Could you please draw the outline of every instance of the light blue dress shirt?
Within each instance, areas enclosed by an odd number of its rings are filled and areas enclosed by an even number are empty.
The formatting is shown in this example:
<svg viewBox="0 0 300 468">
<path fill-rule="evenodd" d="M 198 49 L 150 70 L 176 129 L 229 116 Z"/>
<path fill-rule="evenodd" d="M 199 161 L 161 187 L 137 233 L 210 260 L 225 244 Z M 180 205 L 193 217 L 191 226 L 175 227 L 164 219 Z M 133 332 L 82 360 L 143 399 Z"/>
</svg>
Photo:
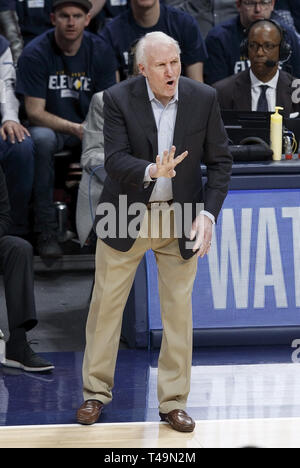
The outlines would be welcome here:
<svg viewBox="0 0 300 468">
<path fill-rule="evenodd" d="M 148 94 L 151 104 L 156 124 L 158 136 L 158 153 L 163 159 L 163 152 L 166 150 L 170 151 L 173 144 L 178 105 L 178 88 L 177 88 L 174 96 L 166 106 L 165 106 L 155 97 L 147 79 L 146 80 Z M 172 180 L 173 179 L 162 177 L 157 178 L 157 179 L 149 201 L 150 202 L 159 202 L 168 201 L 173 199 Z M 145 172 L 144 183 L 146 184 L 152 181 L 152 180 L 149 174 L 149 170 L 152 164 L 148 165 Z M 209 217 L 214 224 L 216 220 L 212 214 L 202 209 L 201 213 Z"/>
<path fill-rule="evenodd" d="M 163 160 L 163 152 L 166 150 L 170 151 L 173 143 L 175 125 L 176 121 L 178 104 L 178 88 L 175 94 L 171 101 L 165 107 L 160 101 L 156 99 L 149 85 L 148 80 L 146 80 L 149 98 L 152 108 L 156 124 L 158 137 L 158 153 Z M 156 201 L 167 201 L 173 199 L 172 180 L 164 177 L 157 178 L 157 180 L 149 201 L 151 202 Z M 148 177 L 147 181 L 151 181 L 151 177 Z M 149 170 L 150 165 L 147 169 Z"/>
</svg>

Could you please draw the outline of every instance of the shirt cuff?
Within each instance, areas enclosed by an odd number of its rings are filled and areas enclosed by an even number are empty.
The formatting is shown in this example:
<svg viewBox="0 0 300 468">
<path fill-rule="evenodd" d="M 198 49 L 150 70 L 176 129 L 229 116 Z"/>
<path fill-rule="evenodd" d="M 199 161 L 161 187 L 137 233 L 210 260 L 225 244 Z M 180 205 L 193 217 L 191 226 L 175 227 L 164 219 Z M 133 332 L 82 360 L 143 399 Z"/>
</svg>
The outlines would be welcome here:
<svg viewBox="0 0 300 468">
<path fill-rule="evenodd" d="M 6 121 L 13 121 L 19 124 L 20 124 L 20 122 L 18 118 L 14 112 L 10 113 L 8 112 L 4 114 L 1 122 L 2 126 Z"/>
<path fill-rule="evenodd" d="M 215 219 L 214 215 L 209 212 L 205 210 L 200 211 L 200 214 L 202 214 L 208 217 L 212 222 L 212 224 L 215 224 Z"/>
<path fill-rule="evenodd" d="M 18 116 L 18 111 L 10 106 L 9 104 L 5 103 L 3 105 L 3 102 L 0 106 L 0 110 L 2 119 L 1 122 L 2 124 L 8 120 L 18 122 L 16 123 L 20 123 Z"/>
<path fill-rule="evenodd" d="M 146 188 L 148 187 L 150 183 L 154 181 L 155 180 L 151 178 L 149 173 L 150 171 L 150 167 L 154 164 L 153 163 L 149 164 L 146 168 L 144 178 L 144 188 Z"/>
</svg>

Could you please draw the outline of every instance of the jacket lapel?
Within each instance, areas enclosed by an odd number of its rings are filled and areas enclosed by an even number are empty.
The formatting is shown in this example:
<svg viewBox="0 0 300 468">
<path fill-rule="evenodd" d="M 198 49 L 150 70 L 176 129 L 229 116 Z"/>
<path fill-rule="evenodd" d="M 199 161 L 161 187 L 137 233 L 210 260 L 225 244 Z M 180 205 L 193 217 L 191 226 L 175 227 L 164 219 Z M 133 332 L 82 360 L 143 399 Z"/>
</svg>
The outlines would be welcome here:
<svg viewBox="0 0 300 468">
<path fill-rule="evenodd" d="M 150 142 L 153 150 L 153 159 L 155 159 L 158 153 L 158 146 L 157 129 L 155 120 L 152 109 L 151 103 L 149 99 L 145 78 L 141 77 L 138 77 L 133 85 L 132 92 L 132 106 L 134 114 L 138 124 L 143 130 L 147 138 Z"/>
<path fill-rule="evenodd" d="M 187 117 L 192 107 L 192 102 L 189 101 L 190 96 L 190 92 L 185 85 L 184 79 L 180 78 L 179 82 L 178 95 L 178 104 L 177 115 L 175 124 L 173 144 L 176 146 L 176 155 L 180 154 L 183 151 L 182 146 L 184 143 L 184 137 L 186 133 L 186 128 L 188 124 L 188 119 Z"/>
<path fill-rule="evenodd" d="M 251 93 L 251 85 L 250 72 L 251 71 L 247 70 L 241 73 L 235 80 L 235 87 L 233 91 L 233 102 L 237 103 L 238 109 L 247 109 L 251 110 L 252 106 Z"/>
<path fill-rule="evenodd" d="M 292 107 L 292 100 L 291 95 L 292 97 L 291 81 L 287 75 L 280 71 L 279 76 L 276 93 L 276 106 L 280 106 L 284 108 L 283 114 L 287 116 L 285 117 L 289 117 L 293 110 Z"/>
</svg>

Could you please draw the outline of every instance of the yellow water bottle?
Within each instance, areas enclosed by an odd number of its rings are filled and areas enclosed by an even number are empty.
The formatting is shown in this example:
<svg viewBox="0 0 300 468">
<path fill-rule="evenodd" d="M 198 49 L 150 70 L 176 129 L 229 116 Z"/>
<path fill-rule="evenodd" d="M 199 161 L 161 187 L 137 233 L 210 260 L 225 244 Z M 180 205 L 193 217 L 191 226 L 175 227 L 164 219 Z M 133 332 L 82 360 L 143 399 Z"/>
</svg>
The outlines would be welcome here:
<svg viewBox="0 0 300 468">
<path fill-rule="evenodd" d="M 273 160 L 278 161 L 282 160 L 282 146 L 283 124 L 283 117 L 279 114 L 278 110 L 282 110 L 284 108 L 276 106 L 275 109 L 275 113 L 271 115 L 270 124 L 270 134 L 271 148 L 273 151 Z"/>
</svg>

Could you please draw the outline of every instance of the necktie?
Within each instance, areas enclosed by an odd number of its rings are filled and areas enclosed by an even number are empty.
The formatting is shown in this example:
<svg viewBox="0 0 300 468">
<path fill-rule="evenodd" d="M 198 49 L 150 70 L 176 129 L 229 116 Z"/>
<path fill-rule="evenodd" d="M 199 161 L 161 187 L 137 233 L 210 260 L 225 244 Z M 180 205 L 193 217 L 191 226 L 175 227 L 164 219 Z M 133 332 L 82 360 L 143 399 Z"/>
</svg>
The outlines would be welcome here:
<svg viewBox="0 0 300 468">
<path fill-rule="evenodd" d="M 264 112 L 268 112 L 269 110 L 268 103 L 266 95 L 266 92 L 269 87 L 268 85 L 260 85 L 261 91 L 257 107 L 257 111 Z"/>
</svg>

